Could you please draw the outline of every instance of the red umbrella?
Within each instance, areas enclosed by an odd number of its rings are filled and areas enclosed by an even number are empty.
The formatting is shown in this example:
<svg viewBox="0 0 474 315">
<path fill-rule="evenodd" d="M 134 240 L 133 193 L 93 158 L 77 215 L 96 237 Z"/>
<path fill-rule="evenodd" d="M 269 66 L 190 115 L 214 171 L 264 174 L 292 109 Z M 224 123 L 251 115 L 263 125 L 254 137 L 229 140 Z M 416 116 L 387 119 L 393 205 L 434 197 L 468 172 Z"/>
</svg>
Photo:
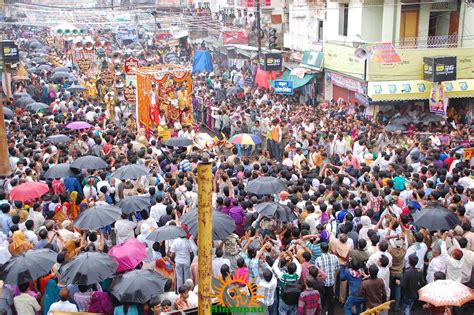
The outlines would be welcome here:
<svg viewBox="0 0 474 315">
<path fill-rule="evenodd" d="M 47 184 L 39 182 L 28 182 L 15 187 L 14 187 L 10 193 L 10 200 L 15 200 L 24 202 L 25 201 L 36 199 L 41 197 L 49 191 L 49 188 Z"/>
<path fill-rule="evenodd" d="M 108 251 L 108 255 L 114 257 L 118 263 L 117 272 L 132 270 L 144 260 L 147 256 L 146 246 L 135 238 L 132 238 L 119 245 L 114 246 Z"/>
</svg>

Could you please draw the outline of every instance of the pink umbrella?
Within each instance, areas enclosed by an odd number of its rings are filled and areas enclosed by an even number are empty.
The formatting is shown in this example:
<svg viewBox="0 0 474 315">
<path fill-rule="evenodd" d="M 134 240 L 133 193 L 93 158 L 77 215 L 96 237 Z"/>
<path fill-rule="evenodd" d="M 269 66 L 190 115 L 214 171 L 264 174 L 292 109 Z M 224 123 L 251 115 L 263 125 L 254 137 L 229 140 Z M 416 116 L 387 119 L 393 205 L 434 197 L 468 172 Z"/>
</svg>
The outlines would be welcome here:
<svg viewBox="0 0 474 315">
<path fill-rule="evenodd" d="M 132 238 L 119 245 L 114 246 L 108 251 L 108 255 L 114 257 L 118 263 L 117 272 L 132 270 L 138 265 L 147 257 L 146 246 L 135 238 Z"/>
<path fill-rule="evenodd" d="M 47 184 L 39 182 L 28 182 L 15 187 L 11 191 L 9 195 L 11 200 L 15 200 L 24 202 L 25 201 L 36 199 L 41 197 L 49 191 L 49 188 Z"/>
<path fill-rule="evenodd" d="M 83 121 L 74 121 L 76 122 L 72 122 L 67 125 L 66 124 L 66 128 L 74 130 L 88 129 L 92 127 L 93 126 L 88 123 Z"/>
</svg>

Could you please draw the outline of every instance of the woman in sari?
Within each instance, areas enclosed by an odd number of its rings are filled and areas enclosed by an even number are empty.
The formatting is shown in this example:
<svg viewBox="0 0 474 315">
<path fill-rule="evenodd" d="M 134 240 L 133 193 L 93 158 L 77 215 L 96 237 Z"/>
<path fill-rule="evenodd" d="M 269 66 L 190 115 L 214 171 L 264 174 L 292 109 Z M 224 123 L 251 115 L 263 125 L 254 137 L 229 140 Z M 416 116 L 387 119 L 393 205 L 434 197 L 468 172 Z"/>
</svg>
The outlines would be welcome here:
<svg viewBox="0 0 474 315">
<path fill-rule="evenodd" d="M 47 281 L 44 293 L 43 302 L 43 313 L 44 315 L 48 315 L 49 310 L 52 304 L 58 301 L 59 301 L 59 292 L 60 290 L 57 284 L 57 280 L 54 278 L 52 278 Z"/>
<path fill-rule="evenodd" d="M 78 196 L 78 192 L 77 191 L 73 191 L 70 195 L 70 213 L 68 213 L 69 217 L 73 220 L 75 220 L 78 216 L 80 212 L 80 207 L 77 201 Z"/>
<path fill-rule="evenodd" d="M 17 256 L 28 251 L 28 250 L 33 248 L 32 244 L 26 240 L 26 238 L 22 231 L 15 231 L 13 234 L 12 238 L 12 242 L 9 246 L 8 249 L 10 252 L 12 256 Z"/>
<path fill-rule="evenodd" d="M 174 264 L 168 256 L 168 255 L 165 256 L 156 260 L 155 265 L 155 271 L 162 274 L 167 279 L 171 280 L 172 284 L 172 290 L 176 290 L 175 268 Z"/>
</svg>

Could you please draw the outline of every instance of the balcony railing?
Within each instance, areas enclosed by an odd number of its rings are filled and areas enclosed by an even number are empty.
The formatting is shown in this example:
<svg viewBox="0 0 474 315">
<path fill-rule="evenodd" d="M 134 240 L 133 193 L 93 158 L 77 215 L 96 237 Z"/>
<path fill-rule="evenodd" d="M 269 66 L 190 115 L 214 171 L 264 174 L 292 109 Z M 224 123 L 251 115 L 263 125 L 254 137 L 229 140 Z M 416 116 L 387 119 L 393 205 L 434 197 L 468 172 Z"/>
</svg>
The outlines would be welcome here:
<svg viewBox="0 0 474 315">
<path fill-rule="evenodd" d="M 427 36 L 428 37 L 409 37 L 401 38 L 397 46 L 400 48 L 454 48 L 458 47 L 459 36 L 457 34 L 455 35 Z"/>
</svg>

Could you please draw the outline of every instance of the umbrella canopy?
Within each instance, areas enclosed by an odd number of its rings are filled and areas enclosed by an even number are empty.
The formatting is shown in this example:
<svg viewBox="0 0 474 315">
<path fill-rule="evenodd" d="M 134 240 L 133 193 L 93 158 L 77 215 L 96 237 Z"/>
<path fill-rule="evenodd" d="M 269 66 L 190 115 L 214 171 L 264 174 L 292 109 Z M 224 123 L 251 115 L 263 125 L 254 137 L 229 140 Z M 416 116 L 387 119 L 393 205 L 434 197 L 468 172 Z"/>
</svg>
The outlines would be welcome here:
<svg viewBox="0 0 474 315">
<path fill-rule="evenodd" d="M 66 128 L 74 130 L 88 129 L 92 127 L 93 126 L 88 123 L 83 121 L 74 121 L 76 122 L 72 122 L 67 125 L 66 124 Z"/>
<path fill-rule="evenodd" d="M 108 165 L 102 158 L 91 155 L 87 155 L 79 158 L 70 164 L 72 168 L 81 169 L 93 170 L 104 169 L 108 167 Z"/>
<path fill-rule="evenodd" d="M 16 99 L 23 97 L 27 97 L 31 98 L 31 95 L 25 92 L 16 92 L 18 93 L 14 93 L 13 96 Z"/>
<path fill-rule="evenodd" d="M 115 258 L 118 263 L 116 271 L 119 272 L 130 270 L 132 270 L 142 262 L 147 256 L 147 250 L 146 245 L 142 243 L 135 238 L 131 238 L 123 243 L 119 245 L 114 246 L 108 251 L 108 255 Z"/>
<path fill-rule="evenodd" d="M 40 110 L 49 108 L 50 107 L 46 104 L 38 102 L 34 102 L 36 103 L 33 103 L 26 105 L 26 109 L 33 112 L 36 112 Z"/>
<path fill-rule="evenodd" d="M 164 288 L 168 280 L 167 278 L 152 270 L 143 269 L 141 270 L 135 270 L 128 272 L 113 279 L 110 288 L 110 292 L 120 303 L 131 303 L 144 304 L 156 295 L 164 293 Z"/>
<path fill-rule="evenodd" d="M 5 119 L 12 119 L 14 117 L 14 113 L 11 109 L 7 107 L 3 107 L 3 112 Z"/>
<path fill-rule="evenodd" d="M 429 206 L 413 214 L 413 218 L 415 223 L 420 226 L 424 227 L 432 231 L 441 230 L 447 230 L 452 229 L 456 226 L 460 224 L 459 218 L 453 213 L 449 210 L 443 207 L 439 206 Z"/>
<path fill-rule="evenodd" d="M 450 280 L 438 280 L 424 286 L 424 287 L 418 290 L 419 300 L 429 303 L 437 307 L 442 306 L 461 306 L 469 302 L 474 300 L 474 291 L 468 287 L 460 283 Z"/>
<path fill-rule="evenodd" d="M 389 122 L 392 124 L 404 124 L 402 125 L 408 124 L 415 121 L 411 116 L 407 115 L 403 115 L 394 118 Z"/>
<path fill-rule="evenodd" d="M 47 184 L 39 182 L 27 182 L 13 188 L 10 193 L 10 199 L 24 202 L 25 201 L 36 199 L 41 197 L 49 191 L 49 188 Z"/>
<path fill-rule="evenodd" d="M 36 280 L 40 277 L 47 274 L 51 271 L 52 266 L 56 263 L 57 253 L 49 249 L 38 249 L 34 250 L 31 250 L 12 258 L 6 263 L 0 267 L 0 279 L 6 281 L 4 283 L 16 285 L 27 283 Z"/>
<path fill-rule="evenodd" d="M 286 184 L 280 179 L 273 177 L 267 176 L 263 176 L 256 179 L 249 181 L 247 188 L 247 192 L 259 195 L 272 194 L 276 194 L 282 191 L 287 189 Z"/>
<path fill-rule="evenodd" d="M 71 71 L 72 70 L 68 67 L 57 67 L 53 69 L 52 72 L 54 73 L 61 72 L 65 72 L 67 73 Z"/>
<path fill-rule="evenodd" d="M 405 131 L 407 129 L 404 125 L 400 124 L 396 124 L 392 123 L 384 127 L 384 130 L 388 132 L 390 132 Z"/>
<path fill-rule="evenodd" d="M 136 179 L 149 174 L 150 170 L 144 166 L 139 165 L 135 164 L 130 164 L 121 167 L 114 172 L 112 173 L 111 177 L 113 177 L 117 178 L 121 180 L 132 179 Z"/>
<path fill-rule="evenodd" d="M 200 149 L 204 149 L 214 144 L 214 140 L 213 137 L 206 133 L 198 133 L 194 138 L 194 145 Z"/>
<path fill-rule="evenodd" d="M 69 92 L 74 93 L 79 93 L 87 91 L 87 88 L 85 88 L 79 85 L 73 85 L 67 89 Z"/>
<path fill-rule="evenodd" d="M 233 233 L 235 229 L 235 221 L 229 216 L 221 212 L 217 211 L 213 211 L 212 216 L 212 231 L 214 240 L 223 240 L 229 235 Z M 197 209 L 192 211 L 188 212 L 181 217 L 181 222 L 187 225 L 190 233 L 196 237 L 198 233 L 198 213 Z"/>
<path fill-rule="evenodd" d="M 419 121 L 425 124 L 428 124 L 432 122 L 442 122 L 446 120 L 446 118 L 442 116 L 430 113 L 425 115 L 424 115 L 421 117 L 420 117 Z"/>
<path fill-rule="evenodd" d="M 74 222 L 74 226 L 84 230 L 96 230 L 104 227 L 114 222 L 119 219 L 122 213 L 120 208 L 106 204 L 100 204 L 87 209 L 81 212 L 77 219 Z"/>
<path fill-rule="evenodd" d="M 59 134 L 58 135 L 54 135 L 47 137 L 48 141 L 54 144 L 66 143 L 72 140 L 70 137 L 63 134 Z"/>
<path fill-rule="evenodd" d="M 178 226 L 170 225 L 166 225 L 168 226 L 164 226 L 160 227 L 148 235 L 147 240 L 149 240 L 154 242 L 158 242 L 168 240 L 173 240 L 181 237 L 185 237 L 187 234 L 185 230 L 182 227 Z"/>
<path fill-rule="evenodd" d="M 55 72 L 51 77 L 51 79 L 55 82 L 57 82 L 61 80 L 68 79 L 70 78 L 70 74 L 66 72 Z"/>
<path fill-rule="evenodd" d="M 254 209 L 260 214 L 264 216 L 269 218 L 273 218 L 277 221 L 286 223 L 291 222 L 297 218 L 297 217 L 290 207 L 281 204 L 277 202 L 264 202 L 259 204 L 255 205 Z"/>
<path fill-rule="evenodd" d="M 74 174 L 70 167 L 70 164 L 66 163 L 61 163 L 63 164 L 57 164 L 48 169 L 43 176 L 47 179 L 65 178 L 74 175 Z"/>
<path fill-rule="evenodd" d="M 66 264 L 60 269 L 61 281 L 68 285 L 74 284 L 79 285 L 89 285 L 97 283 L 109 278 L 114 274 L 118 264 L 113 258 L 106 254 L 101 252 L 86 252 L 80 254 L 74 259 Z"/>
<path fill-rule="evenodd" d="M 261 144 L 261 140 L 259 136 L 251 134 L 241 133 L 243 134 L 237 134 L 229 138 L 228 142 L 233 144 L 246 145 L 252 145 Z"/>
<path fill-rule="evenodd" d="M 191 139 L 182 137 L 172 137 L 165 141 L 165 145 L 167 146 L 176 147 L 185 147 L 190 146 L 193 142 Z"/>
<path fill-rule="evenodd" d="M 139 211 L 143 210 L 147 210 L 148 211 L 151 205 L 150 197 L 146 196 L 127 196 L 118 202 L 117 205 L 122 211 L 122 213 L 126 214 L 130 214 Z"/>
<path fill-rule="evenodd" d="M 35 103 L 35 100 L 33 98 L 29 97 L 20 97 L 14 101 L 15 106 L 18 107 L 25 108 L 28 104 Z"/>
<path fill-rule="evenodd" d="M 48 71 L 52 69 L 52 66 L 45 64 L 38 66 L 37 69 L 43 71 Z"/>
</svg>

